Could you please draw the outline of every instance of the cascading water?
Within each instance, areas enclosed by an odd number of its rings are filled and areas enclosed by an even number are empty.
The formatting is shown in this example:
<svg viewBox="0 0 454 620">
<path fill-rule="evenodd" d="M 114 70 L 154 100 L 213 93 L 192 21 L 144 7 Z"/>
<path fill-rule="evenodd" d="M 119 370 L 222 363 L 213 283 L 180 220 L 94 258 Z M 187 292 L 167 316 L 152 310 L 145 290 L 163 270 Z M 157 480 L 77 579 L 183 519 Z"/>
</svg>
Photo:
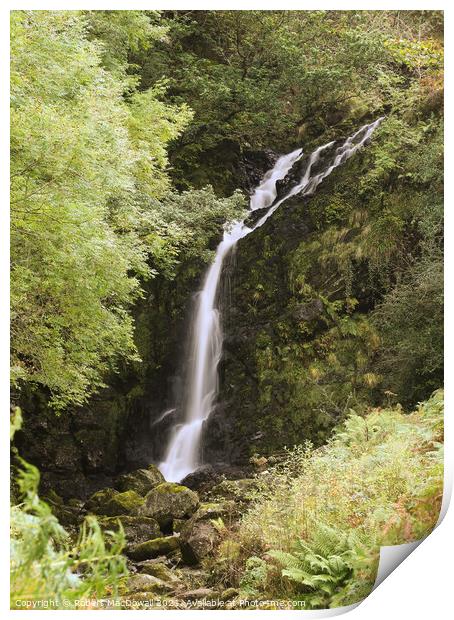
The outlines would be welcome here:
<svg viewBox="0 0 454 620">
<path fill-rule="evenodd" d="M 219 310 L 216 305 L 218 289 L 225 257 L 239 240 L 261 226 L 276 210 L 287 199 L 298 194 L 305 196 L 312 194 L 325 177 L 354 154 L 370 137 L 383 118 L 362 127 L 329 155 L 322 170 L 312 176 L 312 172 L 323 156 L 329 154 L 335 143 L 331 142 L 316 149 L 309 157 L 300 181 L 282 198 L 276 201 L 277 193 L 276 182 L 285 178 L 292 167 L 304 155 L 301 148 L 279 158 L 273 168 L 266 173 L 261 183 L 256 189 L 250 200 L 250 211 L 261 209 L 268 209 L 252 228 L 247 227 L 243 221 L 234 222 L 229 225 L 216 251 L 215 259 L 207 271 L 202 290 L 197 293 L 193 319 L 193 328 L 191 334 L 189 368 L 186 403 L 184 413 L 184 421 L 174 427 L 165 456 L 159 467 L 166 480 L 179 481 L 198 467 L 201 435 L 203 423 L 210 415 L 217 395 L 218 383 L 217 369 L 222 353 L 222 333 Z"/>
<path fill-rule="evenodd" d="M 225 256 L 239 239 L 247 235 L 251 230 L 240 221 L 231 223 L 217 249 L 214 261 L 207 272 L 202 290 L 197 293 L 190 347 L 190 364 L 184 422 L 174 427 L 164 461 L 158 466 L 168 481 L 178 481 L 196 469 L 198 464 L 199 448 L 203 422 L 207 419 L 211 411 L 217 391 L 217 369 L 222 353 L 222 333 L 220 323 L 219 311 L 216 307 L 216 297 Z M 250 206 L 251 210 L 269 207 L 277 196 L 276 181 L 285 177 L 293 165 L 302 155 L 302 148 L 278 159 L 273 169 L 267 172 L 262 182 L 252 195 Z"/>
</svg>

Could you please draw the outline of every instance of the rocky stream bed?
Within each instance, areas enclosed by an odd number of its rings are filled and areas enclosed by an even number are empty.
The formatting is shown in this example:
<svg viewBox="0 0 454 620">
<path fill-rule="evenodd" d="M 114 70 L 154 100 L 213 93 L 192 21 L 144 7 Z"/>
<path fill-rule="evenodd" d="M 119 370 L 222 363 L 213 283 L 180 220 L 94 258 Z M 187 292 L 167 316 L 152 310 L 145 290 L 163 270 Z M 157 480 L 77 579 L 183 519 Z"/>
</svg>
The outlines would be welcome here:
<svg viewBox="0 0 454 620">
<path fill-rule="evenodd" d="M 235 531 L 242 514 L 252 500 L 257 486 L 257 477 L 247 470 L 232 469 L 228 472 L 229 478 L 207 465 L 186 478 L 182 484 L 165 481 L 164 477 L 154 464 L 117 477 L 113 486 L 96 491 L 87 501 L 76 499 L 64 500 L 54 492 L 50 492 L 45 498 L 60 521 L 74 536 L 86 516 L 95 515 L 103 531 L 116 531 L 121 523 L 125 534 L 126 544 L 123 551 L 127 559 L 128 576 L 119 583 L 120 604 L 122 608 L 234 609 L 239 606 L 239 590 L 218 582 L 211 569 L 216 560 L 216 551 L 228 531 Z M 246 472 L 252 477 L 239 477 Z"/>
</svg>

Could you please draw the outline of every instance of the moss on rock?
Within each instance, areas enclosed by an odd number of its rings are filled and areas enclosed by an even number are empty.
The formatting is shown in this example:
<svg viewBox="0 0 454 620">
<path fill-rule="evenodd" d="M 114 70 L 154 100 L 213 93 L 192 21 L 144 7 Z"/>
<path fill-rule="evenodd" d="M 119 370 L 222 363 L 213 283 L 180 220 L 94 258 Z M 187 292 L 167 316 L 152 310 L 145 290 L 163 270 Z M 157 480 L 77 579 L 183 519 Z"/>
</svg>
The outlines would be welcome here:
<svg viewBox="0 0 454 620">
<path fill-rule="evenodd" d="M 146 497 L 143 505 L 140 509 L 140 514 L 154 518 L 163 526 L 168 524 L 174 519 L 180 519 L 191 516 L 196 510 L 199 505 L 198 494 L 188 488 L 174 483 L 167 482 L 157 486 L 148 493 Z"/>
<path fill-rule="evenodd" d="M 201 503 L 192 517 L 193 520 L 202 520 L 224 518 L 229 516 L 235 514 L 236 510 L 235 502 L 232 500 L 228 500 L 220 503 L 206 502 Z"/>
<path fill-rule="evenodd" d="M 165 479 L 159 470 L 155 465 L 151 465 L 147 468 L 142 468 L 120 476 L 116 481 L 116 488 L 120 491 L 124 492 L 129 490 L 133 490 L 140 495 L 144 496 L 152 489 L 160 484 L 164 483 Z"/>
<path fill-rule="evenodd" d="M 183 561 L 187 564 L 192 565 L 200 563 L 206 557 L 214 552 L 220 541 L 220 533 L 211 520 L 196 520 L 191 518 L 181 532 L 181 550 Z"/>
<path fill-rule="evenodd" d="M 100 490 L 94 493 L 88 500 L 85 504 L 85 508 L 89 513 L 102 514 L 107 514 L 104 512 L 104 508 L 109 501 L 116 495 L 118 495 L 118 491 L 112 488 L 108 487 Z"/>
<path fill-rule="evenodd" d="M 134 491 L 128 491 L 121 493 L 111 488 L 107 488 L 95 493 L 88 501 L 85 506 L 88 511 L 97 514 L 113 517 L 123 515 L 135 515 L 143 503 L 143 498 Z"/>
<path fill-rule="evenodd" d="M 105 514 L 109 516 L 126 515 L 135 515 L 143 503 L 143 498 L 134 491 L 130 490 L 113 496 L 107 503 L 105 506 Z"/>
<path fill-rule="evenodd" d="M 143 592 L 152 592 L 158 594 L 165 594 L 173 590 L 174 586 L 154 576 L 147 574 L 135 574 L 128 580 L 127 587 L 128 592 L 132 593 Z"/>
<path fill-rule="evenodd" d="M 126 540 L 129 545 L 138 544 L 157 537 L 161 536 L 161 532 L 157 521 L 149 517 L 126 515 L 122 515 L 115 517 L 100 517 L 99 520 L 100 525 L 103 530 L 110 530 L 117 531 L 121 524 L 125 533 Z"/>
<path fill-rule="evenodd" d="M 178 536 L 168 536 L 166 537 L 159 537 L 139 544 L 132 547 L 127 550 L 127 554 L 132 560 L 140 561 L 150 559 L 171 553 L 179 549 L 180 543 Z"/>
<path fill-rule="evenodd" d="M 154 560 L 146 560 L 141 562 L 139 568 L 141 572 L 152 576 L 160 579 L 165 582 L 170 583 L 176 586 L 181 582 L 180 575 L 178 571 L 172 570 L 166 566 L 163 562 L 158 562 Z"/>
</svg>

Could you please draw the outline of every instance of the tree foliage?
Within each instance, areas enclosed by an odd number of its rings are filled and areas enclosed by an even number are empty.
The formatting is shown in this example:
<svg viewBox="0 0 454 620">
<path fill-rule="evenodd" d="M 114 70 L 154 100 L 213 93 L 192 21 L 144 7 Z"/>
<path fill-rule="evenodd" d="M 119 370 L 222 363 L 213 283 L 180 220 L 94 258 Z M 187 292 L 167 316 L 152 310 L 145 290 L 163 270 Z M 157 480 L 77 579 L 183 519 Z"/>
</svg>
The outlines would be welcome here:
<svg viewBox="0 0 454 620">
<path fill-rule="evenodd" d="M 438 77 L 442 64 L 442 25 L 439 12 L 431 11 L 167 11 L 163 15 L 168 26 L 168 35 L 153 49 L 135 56 L 141 67 L 142 86 L 146 87 L 165 76 L 168 80 L 171 101 L 186 102 L 194 109 L 195 115 L 172 151 L 173 175 L 180 186 L 189 183 L 202 184 L 209 180 L 221 188 L 230 187 L 238 170 L 231 162 L 237 160 L 242 149 L 257 149 L 272 146 L 284 151 L 303 141 L 306 147 L 325 133 L 328 137 L 355 128 L 363 118 L 377 117 L 390 109 L 389 84 L 404 92 L 413 77 L 424 80 L 427 88 L 435 90 L 441 86 Z M 211 166 L 204 166 L 209 157 Z"/>
<path fill-rule="evenodd" d="M 150 264 L 177 260 L 177 249 L 191 233 L 185 228 L 188 199 L 170 198 L 166 144 L 177 137 L 192 116 L 188 106 L 163 103 L 164 84 L 157 84 L 145 91 L 137 92 L 127 72 L 126 58 L 129 51 L 162 35 L 162 26 L 153 26 L 145 14 L 133 12 L 86 16 L 78 12 L 18 11 L 12 13 L 11 115 L 12 297 L 13 382 L 37 383 L 49 388 L 54 405 L 60 409 L 69 403 L 81 403 L 92 390 L 101 385 L 106 372 L 114 370 L 117 356 L 136 359 L 132 321 L 127 309 L 140 292 L 140 279 L 156 272 Z M 231 202 L 220 203 L 208 190 L 192 199 L 191 208 L 198 209 L 197 198 L 205 197 L 200 219 L 214 232 L 208 203 L 212 198 L 215 221 L 227 219 L 239 204 L 238 196 Z M 114 30 L 115 50 L 105 45 Z M 163 248 L 170 244 L 169 256 L 163 257 Z M 102 40 L 92 35 L 98 31 L 103 33 Z M 169 203 L 173 210 L 173 221 L 169 215 Z"/>
</svg>

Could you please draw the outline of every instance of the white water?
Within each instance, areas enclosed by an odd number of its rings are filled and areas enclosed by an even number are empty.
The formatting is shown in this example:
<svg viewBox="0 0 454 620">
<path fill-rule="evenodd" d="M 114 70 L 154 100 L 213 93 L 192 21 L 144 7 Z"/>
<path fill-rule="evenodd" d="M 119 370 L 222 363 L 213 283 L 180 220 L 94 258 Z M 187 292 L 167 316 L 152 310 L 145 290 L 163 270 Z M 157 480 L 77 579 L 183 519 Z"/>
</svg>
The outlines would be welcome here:
<svg viewBox="0 0 454 620">
<path fill-rule="evenodd" d="M 184 422 L 174 427 L 164 459 L 159 468 L 167 481 L 179 481 L 199 466 L 200 441 L 203 423 L 211 413 L 218 389 L 217 369 L 222 353 L 222 334 L 219 311 L 217 307 L 217 294 L 225 257 L 239 240 L 261 226 L 284 201 L 297 194 L 304 196 L 312 194 L 325 177 L 354 154 L 369 138 L 383 118 L 364 126 L 337 148 L 324 169 L 312 177 L 311 172 L 320 159 L 323 153 L 333 146 L 333 141 L 320 147 L 311 154 L 301 180 L 282 198 L 274 203 L 277 195 L 276 182 L 285 178 L 292 167 L 303 155 L 301 148 L 279 158 L 273 168 L 265 174 L 264 178 L 251 197 L 250 204 L 250 211 L 270 207 L 251 229 L 241 221 L 231 223 L 217 249 L 214 261 L 207 271 L 202 290 L 197 294 L 191 338 L 187 398 L 184 413 Z M 161 419 L 172 411 L 164 413 Z"/>
</svg>

